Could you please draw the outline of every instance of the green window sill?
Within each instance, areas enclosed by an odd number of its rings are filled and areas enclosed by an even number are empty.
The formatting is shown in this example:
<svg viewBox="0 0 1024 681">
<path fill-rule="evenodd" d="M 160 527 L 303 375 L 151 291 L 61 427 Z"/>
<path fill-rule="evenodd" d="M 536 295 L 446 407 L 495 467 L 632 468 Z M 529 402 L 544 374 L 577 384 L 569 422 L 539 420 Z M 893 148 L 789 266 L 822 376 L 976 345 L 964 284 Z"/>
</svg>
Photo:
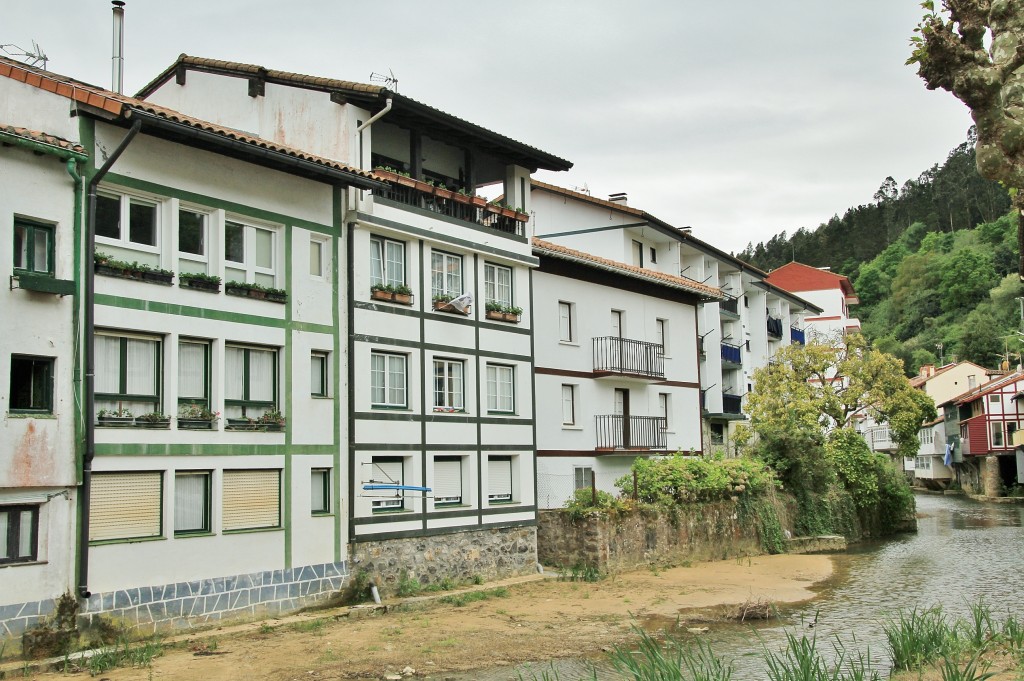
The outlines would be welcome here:
<svg viewBox="0 0 1024 681">
<path fill-rule="evenodd" d="M 230 535 L 247 534 L 283 531 L 284 528 L 280 526 L 274 527 L 244 528 L 243 529 L 229 530 L 224 530 L 223 533 L 225 536 Z"/>
<path fill-rule="evenodd" d="M 404 411 L 412 411 L 408 405 L 385 405 L 371 404 L 371 409 L 376 410 Z"/>
<path fill-rule="evenodd" d="M 128 544 L 149 542 L 156 541 L 162 541 L 168 539 L 163 535 L 159 536 L 113 539 L 93 541 L 89 541 L 89 546 L 101 546 L 121 544 Z"/>
<path fill-rule="evenodd" d="M 412 509 L 400 508 L 402 509 L 373 509 L 372 513 L 376 515 L 381 514 L 394 514 L 413 513 Z"/>
<path fill-rule="evenodd" d="M 174 532 L 174 539 L 182 539 L 202 537 L 209 537 L 216 536 L 216 533 L 209 531 L 197 531 L 193 532 Z"/>
<path fill-rule="evenodd" d="M 9 418 L 16 418 L 20 419 L 35 418 L 41 419 L 56 420 L 57 416 L 51 412 L 38 412 L 30 411 L 12 410 L 7 413 Z"/>
</svg>

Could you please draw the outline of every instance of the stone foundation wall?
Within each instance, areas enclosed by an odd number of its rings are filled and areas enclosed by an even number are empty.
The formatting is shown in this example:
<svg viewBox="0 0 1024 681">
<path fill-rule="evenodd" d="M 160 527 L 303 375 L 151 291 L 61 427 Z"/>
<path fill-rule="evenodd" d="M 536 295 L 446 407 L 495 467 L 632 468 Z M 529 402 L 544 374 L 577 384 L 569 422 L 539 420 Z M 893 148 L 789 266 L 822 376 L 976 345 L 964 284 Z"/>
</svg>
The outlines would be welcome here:
<svg viewBox="0 0 1024 681">
<path fill-rule="evenodd" d="M 1000 466 L 998 456 L 990 455 L 985 457 L 981 472 L 984 494 L 989 497 L 999 497 L 1001 493 L 1002 482 L 1000 472 Z"/>
<path fill-rule="evenodd" d="M 537 568 L 537 528 L 531 527 L 491 528 L 424 537 L 378 540 L 352 543 L 350 553 L 353 573 L 365 573 L 381 590 L 384 595 L 393 595 L 403 574 L 419 581 L 421 585 L 437 584 L 446 579 L 461 583 L 469 582 L 479 577 L 486 581 L 535 572 Z"/>
<path fill-rule="evenodd" d="M 676 564 L 690 560 L 722 559 L 762 553 L 759 532 L 754 523 L 741 524 L 738 520 L 737 504 L 730 502 L 702 504 L 679 512 L 674 516 L 648 511 L 635 511 L 610 517 L 596 512 L 576 521 L 566 512 L 561 510 L 539 511 L 538 541 L 540 562 L 546 566 L 569 567 L 580 564 L 611 572 L 653 564 Z"/>
<path fill-rule="evenodd" d="M 288 612 L 324 601 L 343 588 L 348 573 L 346 562 L 306 566 L 129 589 L 93 594 L 81 603 L 78 619 L 79 629 L 96 625 L 100 619 L 126 626 L 134 632 L 145 634 L 192 627 L 226 619 L 249 619 L 264 615 Z M 0 641 L 11 641 L 16 648 L 20 637 L 26 630 L 45 622 L 56 606 L 53 600 L 0 606 Z"/>
</svg>

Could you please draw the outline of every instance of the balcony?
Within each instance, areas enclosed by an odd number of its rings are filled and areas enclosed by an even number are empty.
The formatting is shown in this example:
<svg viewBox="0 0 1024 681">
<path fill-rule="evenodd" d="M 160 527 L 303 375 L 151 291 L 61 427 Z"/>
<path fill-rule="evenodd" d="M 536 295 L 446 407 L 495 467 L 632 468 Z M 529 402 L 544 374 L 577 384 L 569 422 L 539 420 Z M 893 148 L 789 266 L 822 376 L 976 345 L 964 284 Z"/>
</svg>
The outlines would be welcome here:
<svg viewBox="0 0 1024 681">
<path fill-rule="evenodd" d="M 734 365 L 738 368 L 742 365 L 741 346 L 723 342 L 721 344 L 721 356 L 723 365 Z"/>
<path fill-rule="evenodd" d="M 742 397 L 740 396 L 723 393 L 722 397 L 723 401 L 723 413 L 730 414 L 742 414 Z"/>
<path fill-rule="evenodd" d="M 897 445 L 892 441 L 890 430 L 887 426 L 882 426 L 869 429 L 864 434 L 865 439 L 872 451 L 881 451 L 888 452 L 896 449 Z"/>
<path fill-rule="evenodd" d="M 790 332 L 791 343 L 798 343 L 802 345 L 806 345 L 805 331 L 796 327 L 791 327 Z"/>
<path fill-rule="evenodd" d="M 451 190 L 393 172 L 377 168 L 373 172 L 390 183 L 387 187 L 373 190 L 373 195 L 396 203 L 417 208 L 521 237 L 525 236 L 525 223 L 530 219 L 527 214 L 489 203 L 483 198 Z"/>
<path fill-rule="evenodd" d="M 666 434 L 667 422 L 666 417 L 609 415 L 596 415 L 597 435 L 597 450 L 602 451 L 625 450 L 664 450 L 668 447 Z"/>
<path fill-rule="evenodd" d="M 597 377 L 610 376 L 618 376 L 637 377 L 647 379 L 664 379 L 664 347 L 660 344 L 611 336 L 593 338 L 593 360 L 594 372 Z"/>
<path fill-rule="evenodd" d="M 733 315 L 737 317 L 739 316 L 738 309 L 738 299 L 734 298 L 721 301 L 719 304 L 720 313 L 725 313 Z"/>
<path fill-rule="evenodd" d="M 767 332 L 769 336 L 777 339 L 781 339 L 783 335 L 783 325 L 781 319 L 768 316 L 766 322 Z"/>
<path fill-rule="evenodd" d="M 1014 431 L 1011 437 L 1011 443 L 1013 447 L 1024 447 L 1024 430 L 1019 429 Z"/>
</svg>

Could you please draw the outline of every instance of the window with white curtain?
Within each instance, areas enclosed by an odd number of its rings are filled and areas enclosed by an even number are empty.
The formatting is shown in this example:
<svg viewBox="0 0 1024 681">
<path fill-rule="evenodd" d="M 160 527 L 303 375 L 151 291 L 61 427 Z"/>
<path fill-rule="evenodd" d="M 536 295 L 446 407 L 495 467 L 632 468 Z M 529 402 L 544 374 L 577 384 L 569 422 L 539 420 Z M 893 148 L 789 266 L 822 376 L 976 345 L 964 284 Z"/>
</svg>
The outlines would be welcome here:
<svg viewBox="0 0 1024 681">
<path fill-rule="evenodd" d="M 198 340 L 180 339 L 178 349 L 178 405 L 196 404 L 209 408 L 209 379 L 210 371 L 209 367 L 210 347 L 209 342 Z"/>
<path fill-rule="evenodd" d="M 450 298 L 458 297 L 463 294 L 462 269 L 463 257 L 435 250 L 431 254 L 432 295 Z"/>
<path fill-rule="evenodd" d="M 592 489 L 594 478 L 593 468 L 589 466 L 576 466 L 574 469 L 574 490 L 585 489 Z"/>
<path fill-rule="evenodd" d="M 484 270 L 485 280 L 485 303 L 495 303 L 505 306 L 512 306 L 512 272 L 511 268 L 485 262 Z"/>
<path fill-rule="evenodd" d="M 179 471 L 175 473 L 174 510 L 174 535 L 184 535 L 200 533 L 207 533 L 211 531 L 210 517 L 211 473 L 207 471 Z"/>
<path fill-rule="evenodd" d="M 371 404 L 375 407 L 398 407 L 405 408 L 407 404 L 407 396 L 406 367 L 407 359 L 405 355 L 379 352 L 372 352 L 371 357 Z"/>
<path fill-rule="evenodd" d="M 510 413 L 514 411 L 514 370 L 511 366 L 488 364 L 486 368 L 487 380 L 487 408 L 489 412 L 505 412 Z"/>
<path fill-rule="evenodd" d="M 405 243 L 373 235 L 370 240 L 371 268 L 371 285 L 396 286 L 406 285 L 405 263 Z"/>
<path fill-rule="evenodd" d="M 277 379 L 277 350 L 267 348 L 227 345 L 225 349 L 225 417 L 230 418 L 246 417 L 253 418 L 276 409 Z"/>
<path fill-rule="evenodd" d="M 446 410 L 464 410 L 464 365 L 463 361 L 453 360 L 435 359 L 433 363 L 434 369 L 434 402 L 435 408 Z"/>
<path fill-rule="evenodd" d="M 160 392 L 162 380 L 161 343 L 160 338 L 130 335 L 120 335 L 115 332 L 98 331 L 95 337 L 95 405 L 97 410 L 129 410 L 134 416 L 160 410 Z"/>
<path fill-rule="evenodd" d="M 225 224 L 225 277 L 227 281 L 237 281 L 271 287 L 276 287 L 276 273 L 275 268 L 277 241 L 277 232 L 271 229 L 241 223 L 236 221 L 228 220 Z"/>
</svg>

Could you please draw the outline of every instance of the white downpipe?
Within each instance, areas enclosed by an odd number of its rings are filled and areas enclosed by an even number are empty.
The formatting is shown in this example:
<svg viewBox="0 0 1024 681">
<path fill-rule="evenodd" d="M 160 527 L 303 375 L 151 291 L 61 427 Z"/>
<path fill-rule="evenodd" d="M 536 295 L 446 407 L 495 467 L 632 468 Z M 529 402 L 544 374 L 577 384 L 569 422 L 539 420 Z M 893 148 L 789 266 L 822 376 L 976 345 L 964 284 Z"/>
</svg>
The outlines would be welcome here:
<svg viewBox="0 0 1024 681">
<path fill-rule="evenodd" d="M 393 98 L 387 97 L 385 107 L 378 112 L 365 122 L 359 126 L 356 130 L 358 153 L 358 163 L 357 168 L 362 169 L 363 161 L 362 136 L 362 132 L 384 116 L 392 110 Z"/>
</svg>

